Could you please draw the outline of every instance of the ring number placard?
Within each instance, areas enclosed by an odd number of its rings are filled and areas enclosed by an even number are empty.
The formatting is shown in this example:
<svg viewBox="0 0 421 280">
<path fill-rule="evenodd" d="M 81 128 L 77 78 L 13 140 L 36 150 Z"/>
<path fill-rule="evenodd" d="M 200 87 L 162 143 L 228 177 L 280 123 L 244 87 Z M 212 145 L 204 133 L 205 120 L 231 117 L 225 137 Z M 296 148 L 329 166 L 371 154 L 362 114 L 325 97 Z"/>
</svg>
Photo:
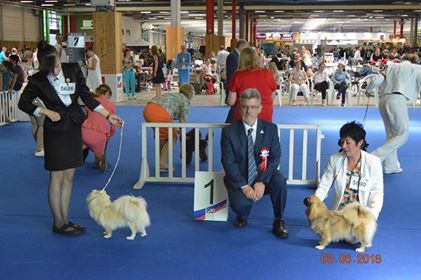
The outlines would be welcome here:
<svg viewBox="0 0 421 280">
<path fill-rule="evenodd" d="M 228 217 L 228 198 L 227 191 L 224 185 L 223 179 L 224 173 L 220 172 L 209 172 L 197 171 L 195 174 L 194 203 L 194 220 L 201 220 L 227 221 Z"/>
<path fill-rule="evenodd" d="M 70 33 L 68 37 L 68 47 L 73 48 L 85 48 L 85 41 L 84 34 L 80 33 Z"/>
</svg>

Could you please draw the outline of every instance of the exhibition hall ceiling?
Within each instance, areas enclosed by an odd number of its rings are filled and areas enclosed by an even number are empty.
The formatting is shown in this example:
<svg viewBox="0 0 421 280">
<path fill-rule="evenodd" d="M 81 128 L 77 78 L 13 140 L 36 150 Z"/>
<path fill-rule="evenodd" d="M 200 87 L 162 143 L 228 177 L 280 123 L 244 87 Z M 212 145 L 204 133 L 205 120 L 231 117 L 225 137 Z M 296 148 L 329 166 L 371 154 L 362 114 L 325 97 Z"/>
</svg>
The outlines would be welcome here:
<svg viewBox="0 0 421 280">
<path fill-rule="evenodd" d="M 277 32 L 333 31 L 350 32 L 392 32 L 395 19 L 397 22 L 397 28 L 399 33 L 399 24 L 403 19 L 405 32 L 409 31 L 411 19 L 421 15 L 421 0 L 404 1 L 386 0 L 265 0 L 237 0 L 237 19 L 239 6 L 242 6 L 253 17 L 257 19 L 257 28 L 260 33 Z M 116 10 L 133 19 L 151 23 L 155 29 L 163 29 L 170 24 L 170 0 L 115 0 Z M 205 33 L 206 5 L 206 0 L 181 0 L 181 24 L 187 32 L 201 34 Z M 96 10 L 91 4 L 91 0 L 52 0 L 14 1 L 0 0 L 0 3 L 17 3 L 39 9 L 51 9 L 66 13 L 85 13 Z M 224 1 L 224 34 L 231 34 L 231 1 Z M 214 0 L 216 15 L 218 0 Z M 215 32 L 217 32 L 217 21 L 215 17 Z"/>
</svg>

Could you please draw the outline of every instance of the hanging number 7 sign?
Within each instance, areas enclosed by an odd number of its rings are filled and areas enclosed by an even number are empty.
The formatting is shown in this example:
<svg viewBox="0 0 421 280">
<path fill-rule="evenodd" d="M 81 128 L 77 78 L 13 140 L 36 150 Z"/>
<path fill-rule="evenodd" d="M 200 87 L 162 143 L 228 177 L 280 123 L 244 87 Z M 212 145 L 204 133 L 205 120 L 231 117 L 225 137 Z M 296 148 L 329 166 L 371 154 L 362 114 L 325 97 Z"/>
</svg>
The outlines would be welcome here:
<svg viewBox="0 0 421 280">
<path fill-rule="evenodd" d="M 194 203 L 194 220 L 228 221 L 228 196 L 223 180 L 224 172 L 211 172 L 197 171 L 195 174 Z"/>
</svg>

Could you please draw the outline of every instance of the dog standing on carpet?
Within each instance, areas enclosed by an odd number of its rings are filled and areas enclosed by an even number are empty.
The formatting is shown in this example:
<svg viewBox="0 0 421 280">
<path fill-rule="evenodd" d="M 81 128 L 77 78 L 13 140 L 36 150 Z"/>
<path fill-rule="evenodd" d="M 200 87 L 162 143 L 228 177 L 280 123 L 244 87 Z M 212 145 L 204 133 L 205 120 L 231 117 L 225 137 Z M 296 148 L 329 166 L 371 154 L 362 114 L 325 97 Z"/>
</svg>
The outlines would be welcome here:
<svg viewBox="0 0 421 280">
<path fill-rule="evenodd" d="M 105 229 L 104 238 L 111 238 L 113 230 L 124 227 L 129 227 L 131 230 L 131 235 L 126 237 L 127 240 L 134 240 L 138 231 L 144 238 L 147 234 L 145 228 L 150 225 L 150 218 L 146 209 L 147 205 L 146 201 L 141 197 L 136 197 L 127 195 L 123 196 L 112 202 L 109 195 L 103 190 L 93 190 L 87 197 L 87 203 L 90 216 L 100 225 Z"/>
<path fill-rule="evenodd" d="M 329 211 L 323 202 L 317 197 L 317 196 L 313 195 L 303 200 L 307 207 L 306 214 L 312 230 L 321 237 L 320 244 L 314 247 L 322 251 L 330 242 L 337 242 L 341 240 L 351 243 L 361 242 L 361 246 L 355 250 L 358 252 L 364 252 L 365 248 L 368 248 L 372 246 L 372 240 L 377 227 L 376 220 L 374 216 L 367 207 L 363 206 L 356 202 L 348 204 L 340 210 L 336 211 Z"/>
</svg>

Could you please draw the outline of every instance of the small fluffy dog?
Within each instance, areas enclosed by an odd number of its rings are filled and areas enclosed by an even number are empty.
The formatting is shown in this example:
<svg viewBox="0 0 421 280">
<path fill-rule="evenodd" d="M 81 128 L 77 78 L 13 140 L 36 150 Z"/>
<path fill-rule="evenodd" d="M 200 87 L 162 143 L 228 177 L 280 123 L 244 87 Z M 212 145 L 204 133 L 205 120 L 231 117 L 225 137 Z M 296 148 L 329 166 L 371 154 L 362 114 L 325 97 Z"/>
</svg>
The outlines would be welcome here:
<svg viewBox="0 0 421 280">
<path fill-rule="evenodd" d="M 87 203 L 90 216 L 100 225 L 105 229 L 104 238 L 111 238 L 113 230 L 124 227 L 129 227 L 131 230 L 131 235 L 126 237 L 127 240 L 134 240 L 138 231 L 141 235 L 142 238 L 147 235 L 145 228 L 150 225 L 150 218 L 146 209 L 147 205 L 146 201 L 141 197 L 136 197 L 127 195 L 123 196 L 112 202 L 109 195 L 105 191 L 99 190 L 93 190 L 87 197 Z"/>
<path fill-rule="evenodd" d="M 360 242 L 361 243 L 360 247 L 355 250 L 358 252 L 364 252 L 365 248 L 372 246 L 372 240 L 377 227 L 376 220 L 374 216 L 367 207 L 360 205 L 358 202 L 350 203 L 340 210 L 336 211 L 329 211 L 323 202 L 317 197 L 317 196 L 313 195 L 303 200 L 307 208 L 306 213 L 311 229 L 321 237 L 320 244 L 314 248 L 322 250 L 331 242 L 336 242 L 342 240 L 352 243 Z"/>
</svg>

